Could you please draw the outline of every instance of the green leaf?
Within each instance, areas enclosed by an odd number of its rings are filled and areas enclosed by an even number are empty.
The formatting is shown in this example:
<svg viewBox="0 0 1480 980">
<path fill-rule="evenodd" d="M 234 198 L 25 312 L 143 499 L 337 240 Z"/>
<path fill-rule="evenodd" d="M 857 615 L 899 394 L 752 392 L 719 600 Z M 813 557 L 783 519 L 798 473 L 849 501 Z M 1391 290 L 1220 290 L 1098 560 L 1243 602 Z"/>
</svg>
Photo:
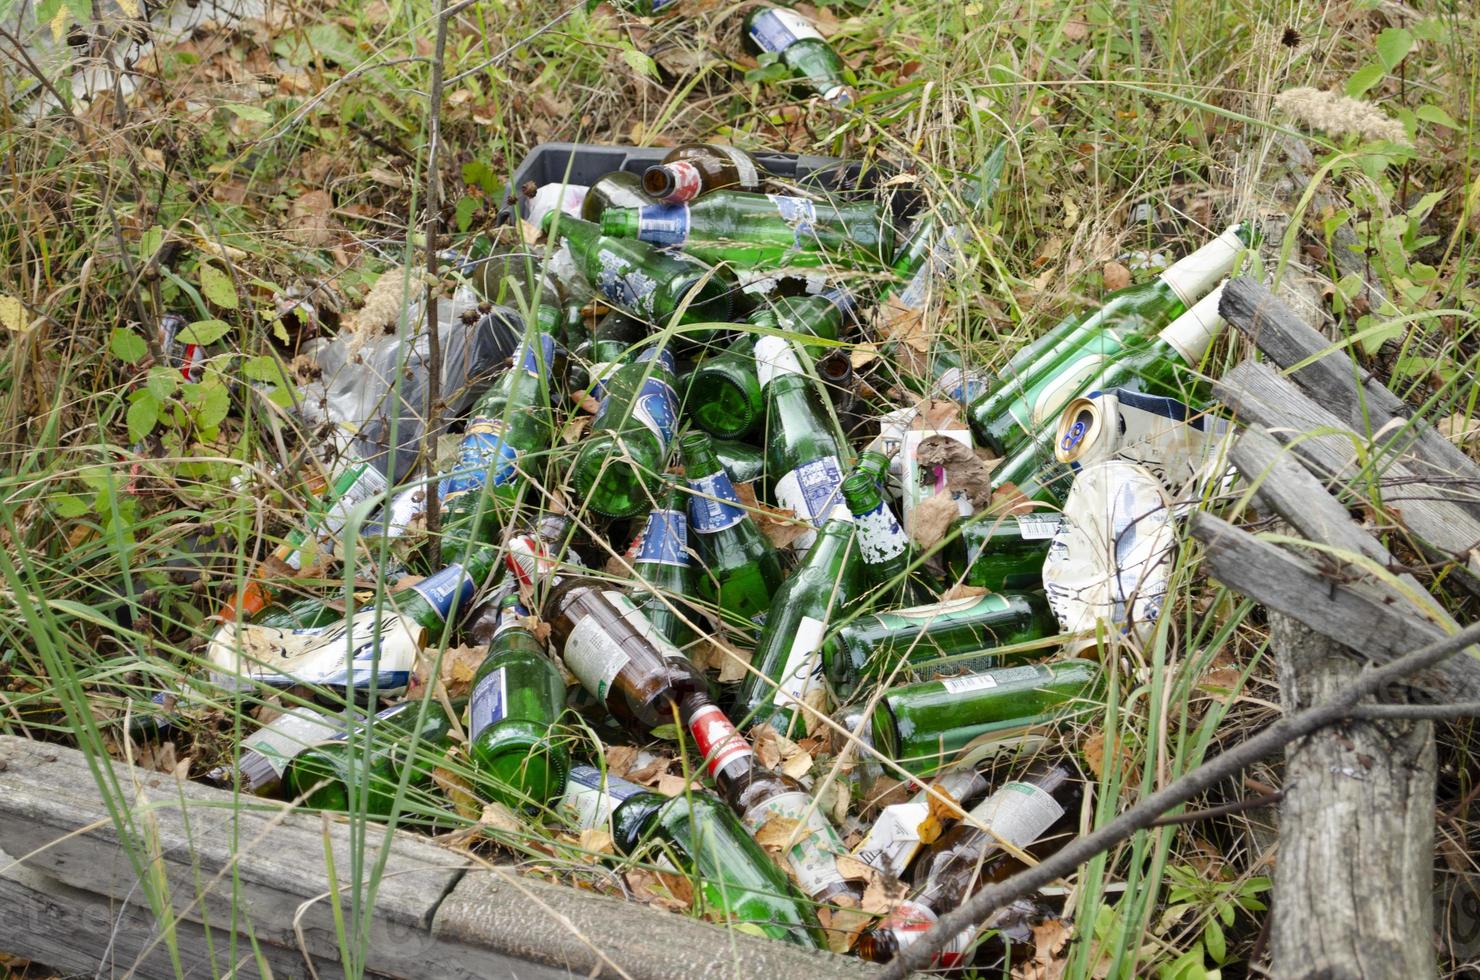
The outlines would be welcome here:
<svg viewBox="0 0 1480 980">
<path fill-rule="evenodd" d="M 126 328 L 118 327 L 113 330 L 110 336 L 110 351 L 120 360 L 129 364 L 139 363 L 149 352 L 148 345 L 144 339 Z"/>
<path fill-rule="evenodd" d="M 204 346 L 211 344 L 219 340 L 231 329 L 229 324 L 219 319 L 208 319 L 193 322 L 178 335 L 179 342 L 183 344 L 193 344 Z"/>
<path fill-rule="evenodd" d="M 259 106 L 240 104 L 227 104 L 222 107 L 244 120 L 251 122 L 266 123 L 271 124 L 274 119 L 273 114 L 268 110 Z"/>
<path fill-rule="evenodd" d="M 138 252 L 140 260 L 146 262 L 153 258 L 164 243 L 165 239 L 164 229 L 158 225 L 154 225 L 141 234 L 139 241 Z"/>
<path fill-rule="evenodd" d="M 215 428 L 224 420 L 230 409 L 230 397 L 226 386 L 218 381 L 213 380 L 202 383 L 203 398 L 197 416 L 199 424 L 206 428 Z"/>
<path fill-rule="evenodd" d="M 78 24 L 85 25 L 91 23 L 94 19 L 93 9 L 91 0 L 64 0 L 64 5 Z"/>
<path fill-rule="evenodd" d="M 228 274 L 211 263 L 203 263 L 199 268 L 201 290 L 206 299 L 217 306 L 226 309 L 238 309 L 239 302 L 234 283 Z"/>
<path fill-rule="evenodd" d="M 158 421 L 160 404 L 146 387 L 136 391 L 126 414 L 126 420 L 130 441 L 135 443 L 145 438 L 154 428 Z"/>
<path fill-rule="evenodd" d="M 276 359 L 266 354 L 247 358 L 241 365 L 242 374 L 250 380 L 273 384 L 282 384 L 286 380 Z"/>
<path fill-rule="evenodd" d="M 1386 70 L 1391 72 L 1413 48 L 1415 41 L 1411 32 L 1404 28 L 1388 28 L 1379 35 L 1376 44 L 1377 53 Z"/>
<path fill-rule="evenodd" d="M 157 401 L 162 402 L 169 398 L 174 392 L 182 376 L 176 369 L 165 365 L 156 365 L 150 368 L 146 384 L 149 391 Z"/>
<path fill-rule="evenodd" d="M 678 737 L 678 727 L 672 723 L 655 727 L 651 733 L 652 737 L 668 741 L 676 741 Z"/>
<path fill-rule="evenodd" d="M 458 201 L 455 211 L 455 218 L 456 226 L 459 232 L 466 232 L 471 225 L 473 217 L 479 209 L 480 203 L 478 199 L 470 196 L 465 196 Z"/>
<path fill-rule="evenodd" d="M 1457 131 L 1463 130 L 1462 126 L 1458 123 L 1442 107 L 1432 104 L 1426 103 L 1417 107 L 1416 114 L 1419 119 Z"/>
<path fill-rule="evenodd" d="M 1203 935 L 1203 939 L 1208 953 L 1215 962 L 1220 964 L 1225 961 L 1227 954 L 1226 939 L 1222 927 L 1217 920 L 1210 919 L 1207 923 Z"/>
<path fill-rule="evenodd" d="M 60 517 L 74 519 L 91 512 L 92 508 L 83 498 L 74 494 L 65 494 L 53 501 L 53 508 Z"/>
<path fill-rule="evenodd" d="M 1345 88 L 1346 94 L 1353 98 L 1359 98 L 1386 75 L 1386 70 L 1381 63 L 1373 63 L 1362 67 L 1355 72 L 1348 81 Z"/>
<path fill-rule="evenodd" d="M 659 75 L 657 67 L 653 58 L 635 48 L 624 48 L 622 52 L 623 60 L 638 74 L 657 79 Z"/>
</svg>

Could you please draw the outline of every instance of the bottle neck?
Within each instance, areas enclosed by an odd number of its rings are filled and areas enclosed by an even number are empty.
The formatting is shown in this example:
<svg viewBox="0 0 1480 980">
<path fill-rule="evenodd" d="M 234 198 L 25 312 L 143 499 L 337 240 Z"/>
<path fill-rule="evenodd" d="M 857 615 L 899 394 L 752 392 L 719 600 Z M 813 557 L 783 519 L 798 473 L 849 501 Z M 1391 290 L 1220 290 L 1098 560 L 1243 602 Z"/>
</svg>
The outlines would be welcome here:
<svg viewBox="0 0 1480 980">
<path fill-rule="evenodd" d="M 1217 238 L 1172 265 L 1161 273 L 1159 279 L 1189 308 L 1231 270 L 1237 257 L 1245 246 L 1241 236 L 1244 226 L 1237 226 L 1227 230 Z"/>
<path fill-rule="evenodd" d="M 764 392 L 769 393 L 772 387 L 783 381 L 789 381 L 798 386 L 806 381 L 801 364 L 791 344 L 781 337 L 768 335 L 757 338 L 754 353 L 758 378 Z"/>
<path fill-rule="evenodd" d="M 635 208 L 606 208 L 600 214 L 601 233 L 609 236 L 627 238 L 637 237 L 640 224 L 639 210 Z"/>
<path fill-rule="evenodd" d="M 1223 329 L 1225 322 L 1219 313 L 1219 305 L 1225 286 L 1219 286 L 1166 327 L 1157 337 L 1160 342 L 1170 347 L 1187 366 L 1194 366 L 1201 362 L 1212 343 Z"/>
</svg>

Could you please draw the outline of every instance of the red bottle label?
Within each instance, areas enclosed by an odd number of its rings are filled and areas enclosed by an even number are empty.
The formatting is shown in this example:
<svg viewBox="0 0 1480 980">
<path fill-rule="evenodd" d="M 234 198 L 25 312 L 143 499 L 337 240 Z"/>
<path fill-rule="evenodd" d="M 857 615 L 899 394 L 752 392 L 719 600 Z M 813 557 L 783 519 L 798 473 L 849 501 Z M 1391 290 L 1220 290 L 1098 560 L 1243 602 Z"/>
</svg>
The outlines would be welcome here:
<svg viewBox="0 0 1480 980">
<path fill-rule="evenodd" d="M 934 927 L 938 920 L 936 914 L 924 905 L 906 899 L 898 904 L 879 924 L 878 929 L 892 934 L 900 951 L 912 944 L 922 935 Z M 968 929 L 954 937 L 933 959 L 932 966 L 952 968 L 960 964 L 974 937 L 975 929 Z"/>
<path fill-rule="evenodd" d="M 752 755 L 752 749 L 733 724 L 717 706 L 707 705 L 697 711 L 690 720 L 689 727 L 698 749 L 704 756 L 709 774 L 714 775 L 731 761 Z"/>
<path fill-rule="evenodd" d="M 674 179 L 674 189 L 662 199 L 665 203 L 673 204 L 686 202 L 698 196 L 702 189 L 702 174 L 695 165 L 687 161 L 676 161 L 665 166 L 669 174 Z"/>
</svg>

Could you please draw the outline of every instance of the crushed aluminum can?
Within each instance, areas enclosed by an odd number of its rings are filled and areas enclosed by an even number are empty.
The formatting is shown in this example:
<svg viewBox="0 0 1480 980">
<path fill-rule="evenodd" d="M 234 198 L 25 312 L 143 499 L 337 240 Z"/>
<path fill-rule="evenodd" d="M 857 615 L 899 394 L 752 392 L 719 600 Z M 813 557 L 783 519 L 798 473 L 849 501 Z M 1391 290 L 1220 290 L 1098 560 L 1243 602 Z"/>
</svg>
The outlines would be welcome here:
<svg viewBox="0 0 1480 980">
<path fill-rule="evenodd" d="M 1042 574 L 1048 602 L 1067 634 L 1093 633 L 1097 622 L 1104 622 L 1117 631 L 1146 642 L 1165 599 L 1176 545 L 1171 502 L 1160 480 L 1143 466 L 1116 458 L 1089 464 L 1080 470 L 1063 508 L 1064 522 L 1051 544 Z"/>
</svg>

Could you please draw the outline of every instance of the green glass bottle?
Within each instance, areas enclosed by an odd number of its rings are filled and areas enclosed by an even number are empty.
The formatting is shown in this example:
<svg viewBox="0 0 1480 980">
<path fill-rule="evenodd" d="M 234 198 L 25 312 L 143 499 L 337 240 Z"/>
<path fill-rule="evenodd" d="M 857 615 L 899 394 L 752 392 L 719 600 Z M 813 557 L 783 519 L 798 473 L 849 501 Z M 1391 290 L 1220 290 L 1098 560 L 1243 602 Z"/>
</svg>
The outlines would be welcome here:
<svg viewBox="0 0 1480 980">
<path fill-rule="evenodd" d="M 1062 660 L 1042 664 L 1006 667 L 919 683 L 887 690 L 876 707 L 871 718 L 871 740 L 876 749 L 915 775 L 928 776 L 952 761 L 961 751 L 980 739 L 1010 737 L 1014 731 L 1026 731 L 1072 714 L 1076 707 L 1092 706 L 1091 695 L 1099 681 L 1102 669 L 1096 662 L 1084 660 Z"/>
<path fill-rule="evenodd" d="M 475 673 L 468 709 L 469 754 L 479 790 L 487 798 L 515 807 L 542 807 L 563 794 L 569 766 L 567 739 L 556 730 L 567 699 L 564 679 L 536 636 L 521 621 L 528 613 L 515 594 L 501 602 L 499 622 L 487 654 Z"/>
<path fill-rule="evenodd" d="M 581 218 L 589 222 L 599 222 L 602 211 L 612 207 L 638 207 L 656 203 L 656 199 L 644 190 L 642 175 L 620 170 L 607 173 L 590 185 L 581 205 Z"/>
<path fill-rule="evenodd" d="M 228 690 L 256 684 L 279 688 L 315 683 L 336 690 L 374 688 L 382 698 L 406 689 L 419 652 L 426 644 L 440 644 L 448 625 L 469 609 L 476 591 L 500 565 L 498 549 L 484 546 L 414 585 L 388 593 L 382 606 L 362 607 L 348 618 L 333 601 L 318 599 L 292 604 L 295 616 L 323 625 L 303 627 L 227 622 L 212 636 L 207 652 L 213 683 Z M 314 600 L 325 608 L 316 615 L 311 609 Z"/>
<path fill-rule="evenodd" d="M 286 709 L 270 722 L 240 741 L 234 764 L 214 771 L 210 776 L 216 783 L 234 783 L 241 792 L 262 795 L 273 794 L 278 790 L 291 759 L 310 747 L 342 736 L 345 726 L 344 717 L 306 706 L 294 706 Z M 351 717 L 360 718 L 352 708 Z"/>
<path fill-rule="evenodd" d="M 490 544 L 508 519 L 527 482 L 527 473 L 520 470 L 519 460 L 530 466 L 530 456 L 549 451 L 556 436 L 551 404 L 552 370 L 556 347 L 554 332 L 559 326 L 557 309 L 540 307 L 555 318 L 538 323 L 515 352 L 513 365 L 472 408 L 463 436 L 455 470 L 441 478 L 437 487 L 441 505 L 441 555 L 445 561 L 457 561 L 473 547 Z"/>
<path fill-rule="evenodd" d="M 802 708 L 810 692 L 822 686 L 823 672 L 820 650 L 829 620 L 843 615 L 848 603 L 863 592 L 863 569 L 856 540 L 857 528 L 847 520 L 828 520 L 801 564 L 776 592 L 750 663 L 756 669 L 742 680 L 737 694 L 735 710 L 755 723 L 769 722 L 778 732 L 799 734 L 804 730 Z"/>
<path fill-rule="evenodd" d="M 695 629 L 688 624 L 701 622 L 697 612 L 684 600 L 697 594 L 697 576 L 690 560 L 688 525 L 685 512 L 689 495 L 671 487 L 661 498 L 660 505 L 650 512 L 645 526 L 634 543 L 633 569 L 636 582 L 633 588 L 633 603 L 646 616 L 656 630 L 676 646 L 683 647 L 695 639 Z"/>
<path fill-rule="evenodd" d="M 656 843 L 660 852 L 650 860 L 692 870 L 696 897 L 702 901 L 701 912 L 710 918 L 746 927 L 770 937 L 816 950 L 827 946 L 813 909 L 752 838 L 726 803 L 705 792 L 690 792 L 672 799 L 650 791 L 627 796 L 613 813 L 614 842 L 618 850 L 627 855 L 639 855 Z"/>
<path fill-rule="evenodd" d="M 644 207 L 607 209 L 601 217 L 603 235 L 636 240 L 667 248 L 679 248 L 703 261 L 742 269 L 819 266 L 825 264 L 868 267 L 886 264 L 894 249 L 894 229 L 878 205 L 866 202 L 836 203 L 791 196 L 726 190 L 713 192 L 688 203 L 648 205 Z"/>
<path fill-rule="evenodd" d="M 870 473 L 854 471 L 841 483 L 841 492 L 858 530 L 858 544 L 867 578 L 871 586 L 886 591 L 888 605 L 918 605 L 934 601 L 935 597 L 909 568 L 915 559 L 914 547 Z"/>
<path fill-rule="evenodd" d="M 1158 334 L 1152 343 L 1131 348 L 1083 387 L 1085 392 L 1121 387 L 1129 387 L 1152 394 L 1170 397 L 1195 407 L 1204 402 L 1206 385 L 1196 375 L 1195 370 L 1202 361 L 1225 325 L 1218 311 L 1224 287 L 1220 285 Z"/>
<path fill-rule="evenodd" d="M 417 720 L 423 706 L 417 702 L 404 702 L 375 714 L 365 725 L 300 751 L 288 764 L 282 780 L 289 795 L 316 809 L 347 811 L 361 809 L 372 817 L 389 818 L 405 766 L 411 765 L 408 787 L 414 788 L 426 785 L 448 746 L 451 721 L 437 701 L 428 700 L 419 726 Z"/>
<path fill-rule="evenodd" d="M 701 363 L 690 375 L 684 406 L 690 418 L 708 433 L 724 438 L 741 438 L 752 432 L 764 418 L 765 406 L 755 358 L 756 333 L 745 332 L 739 335 L 727 349 Z M 855 307 L 852 294 L 843 289 L 831 289 L 820 294 L 778 297 L 764 304 L 747 317 L 747 323 L 837 341 L 845 319 Z"/>
<path fill-rule="evenodd" d="M 1051 508 L 1061 509 L 1069 494 L 1075 475 L 1073 468 L 1057 459 L 1054 450 L 1058 435 L 1056 426 L 1041 432 L 994 468 L 991 475 L 994 492 L 1010 485 L 1030 501 L 1041 503 Z"/>
<path fill-rule="evenodd" d="M 791 510 L 798 519 L 819 527 L 841 503 L 840 489 L 847 452 L 835 433 L 811 378 L 803 371 L 792 347 L 781 337 L 767 336 L 757 339 L 756 360 L 767 408 L 766 451 L 768 478 L 773 481 L 773 500 L 778 507 Z M 804 551 L 817 537 L 811 529 L 795 541 L 795 550 Z"/>
<path fill-rule="evenodd" d="M 1058 624 L 1041 592 L 1012 594 L 989 594 L 863 616 L 838 628 L 821 646 L 826 674 L 840 693 L 850 693 L 863 677 L 890 677 L 911 680 L 921 666 L 948 657 L 976 654 L 938 667 L 942 671 L 991 669 L 1000 665 L 1001 657 L 994 649 L 1057 634 Z M 895 675 L 894 667 L 903 658 L 907 668 Z"/>
<path fill-rule="evenodd" d="M 648 347 L 600 381 L 601 404 L 571 466 L 569 478 L 577 497 L 598 513 L 610 517 L 633 517 L 652 505 L 660 491 L 674 434 L 678 405 L 674 387 L 674 359 L 666 349 Z"/>
<path fill-rule="evenodd" d="M 722 616 L 739 625 L 749 625 L 753 617 L 766 611 L 785 576 L 776 552 L 741 505 L 730 478 L 715 454 L 710 439 L 702 433 L 690 432 L 680 439 L 680 450 L 689 489 L 689 522 L 702 565 L 698 577 L 699 594 L 717 607 Z"/>
<path fill-rule="evenodd" d="M 666 326 L 676 315 L 680 323 L 724 322 L 730 314 L 732 281 L 682 254 L 666 251 L 642 241 L 603 235 L 598 225 L 552 212 L 545 220 L 545 231 L 560 235 L 568 244 L 574 261 L 607 302 L 626 313 L 653 325 Z M 708 339 L 708 334 L 694 333 L 688 336 L 697 341 Z"/>
<path fill-rule="evenodd" d="M 868 477 L 874 484 L 882 489 L 888 476 L 891 462 L 890 456 L 882 452 L 874 450 L 866 450 L 859 455 L 853 471 L 856 474 L 862 474 Z"/>
<path fill-rule="evenodd" d="M 755 55 L 768 55 L 787 66 L 793 76 L 803 81 L 806 87 L 839 108 L 850 105 L 855 99 L 852 73 L 811 23 L 795 11 L 782 7 L 760 6 L 746 16 L 743 27 L 747 46 Z"/>
<path fill-rule="evenodd" d="M 1000 376 L 999 386 L 970 405 L 968 415 L 978 439 L 999 456 L 1009 456 L 1057 419 L 1059 411 L 1138 336 L 1152 336 L 1186 311 L 1232 269 L 1238 255 L 1253 238 L 1253 226 L 1246 224 L 1235 227 L 1162 272 L 1155 280 L 1113 292 L 1100 309 L 1087 316 L 1068 319 L 1014 356 Z"/>
<path fill-rule="evenodd" d="M 947 531 L 941 553 L 950 581 L 998 592 L 1038 590 L 1042 588 L 1042 570 L 1052 539 L 1062 525 L 1062 516 L 1056 512 L 1042 511 L 1035 513 L 1012 515 L 986 513 L 956 520 Z"/>
<path fill-rule="evenodd" d="M 765 170 L 752 155 L 743 150 L 728 145 L 691 143 L 677 146 L 667 154 L 661 163 L 647 169 L 643 174 L 642 187 L 647 194 L 663 203 L 682 203 L 704 194 L 725 189 L 756 192 L 760 189 Z M 627 208 L 640 205 L 613 205 Z"/>
<path fill-rule="evenodd" d="M 764 479 L 765 463 L 764 452 L 751 444 L 729 439 L 715 438 L 710 440 L 710 445 L 726 473 L 735 484 L 756 483 Z"/>
</svg>

